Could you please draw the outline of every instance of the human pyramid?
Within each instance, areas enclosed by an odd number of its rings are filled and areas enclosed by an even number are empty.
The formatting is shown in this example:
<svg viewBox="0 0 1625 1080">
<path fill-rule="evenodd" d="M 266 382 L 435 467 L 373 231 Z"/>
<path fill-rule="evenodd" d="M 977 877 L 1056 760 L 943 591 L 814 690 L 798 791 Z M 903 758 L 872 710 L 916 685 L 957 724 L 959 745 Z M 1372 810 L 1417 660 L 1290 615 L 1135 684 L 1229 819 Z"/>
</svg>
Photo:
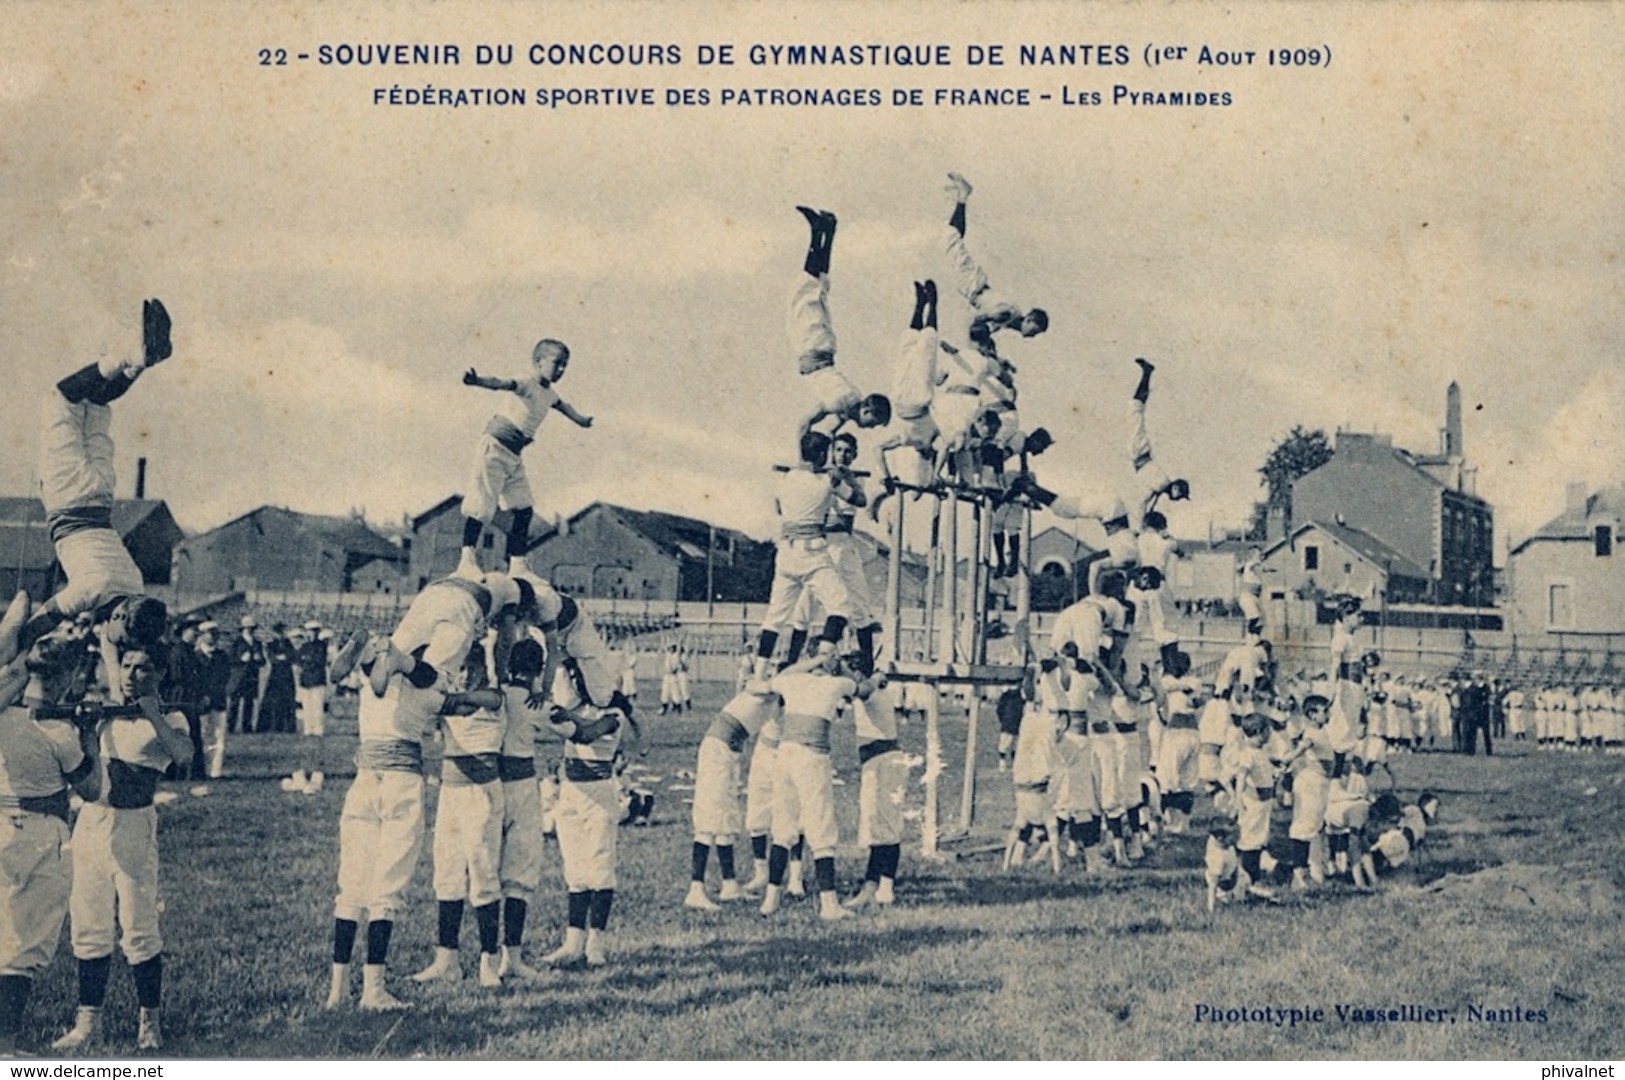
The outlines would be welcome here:
<svg viewBox="0 0 1625 1080">
<path fill-rule="evenodd" d="M 479 440 L 467 499 L 464 547 L 456 573 L 421 590 L 391 636 L 352 635 L 333 659 L 331 680 L 362 673 L 356 774 L 341 812 L 330 1008 L 351 999 L 350 964 L 363 920 L 366 926 L 361 1006 L 376 1011 L 404 1006 L 384 984 L 392 928 L 424 845 L 424 742 L 438 729 L 444 747 L 433 850 L 440 937 L 434 961 L 416 980 L 461 979 L 455 948 L 464 907 L 473 907 L 479 930 L 481 984 L 537 975 L 520 954 L 527 908 L 540 879 L 544 826 L 537 770 L 538 742 L 563 745 L 554 818 L 569 899 L 564 945 L 546 958 L 552 965 L 600 965 L 615 886 L 615 831 L 623 812 L 618 766 L 623 738 L 635 743 L 638 727 L 604 644 L 586 611 L 531 572 L 524 560 L 533 500 L 520 456 L 550 410 L 591 426 L 551 388 L 568 365 L 568 347 L 546 338 L 535 347 L 530 377 L 491 379 L 469 369 L 463 383 L 509 394 Z M 140 1007 L 138 1050 L 161 1048 L 162 947 L 158 915 L 157 785 L 168 769 L 196 758 L 182 703 L 162 701 L 158 683 L 169 645 L 166 607 L 143 593 L 142 577 L 111 523 L 114 483 L 111 405 L 172 352 L 170 315 L 159 300 L 143 304 L 142 342 L 130 358 L 113 355 L 70 374 L 52 389 L 46 409 L 42 497 L 66 586 L 36 611 L 20 593 L 0 621 L 0 814 L 7 816 L 0 898 L 15 919 L 0 938 L 0 1052 L 11 1051 L 36 975 L 50 964 L 66 917 L 79 972 L 79 1004 L 74 1025 L 52 1048 L 72 1051 L 97 1042 L 115 943 L 129 961 Z M 513 511 L 508 571 L 483 573 L 474 558 L 479 536 L 499 508 Z M 70 789 L 83 801 L 69 839 Z M 96 649 L 87 653 L 84 622 Z"/>
<path fill-rule="evenodd" d="M 751 897 L 770 918 L 806 886 L 801 868 L 810 850 L 819 918 L 834 921 L 895 902 L 908 771 L 884 668 L 881 622 L 854 538 L 854 519 L 892 497 L 971 491 L 996 510 L 995 577 L 1021 573 L 1020 515 L 1032 507 L 1102 522 L 1109 542 L 1084 599 L 1059 615 L 1045 656 L 1029 663 L 1018 734 L 1009 749 L 1019 799 L 1006 864 L 1017 865 L 1041 833 L 1053 865 L 1109 842 L 1113 860 L 1130 865 L 1163 818 L 1174 833 L 1191 817 L 1198 779 L 1241 834 L 1208 859 L 1218 893 L 1255 883 L 1277 775 L 1292 771 L 1294 875 L 1324 866 L 1314 845 L 1330 837 L 1337 865 L 1365 866 L 1362 851 L 1336 843 L 1336 783 L 1363 775 L 1354 752 L 1365 722 L 1364 688 L 1335 642 L 1329 693 L 1276 694 L 1256 612 L 1244 644 L 1226 658 L 1209 702 L 1163 613 L 1162 588 L 1175 547 L 1157 502 L 1189 498 L 1189 486 L 1155 461 L 1145 419 L 1154 366 L 1140 358 L 1130 405 L 1133 491 L 1056 493 L 1038 484 L 1032 461 L 1053 443 L 1045 429 L 1025 430 L 1017 405 L 1017 368 L 999 353 L 1003 339 L 1043 334 L 1049 317 L 1000 297 L 966 246 L 968 182 L 950 173 L 951 209 L 943 233 L 949 271 L 968 312 L 963 347 L 942 337 L 936 282 L 917 281 L 890 396 L 859 394 L 838 367 L 828 292 L 836 216 L 801 206 L 810 241 L 788 305 L 791 348 L 810 403 L 798 428 L 798 456 L 775 480 L 779 529 L 772 594 L 746 679 L 709 725 L 697 751 L 689 909 Z M 439 928 L 433 962 L 412 977 L 421 984 L 464 979 L 457 944 L 467 907 L 478 925 L 480 985 L 538 977 L 522 954 L 527 915 L 542 877 L 544 818 L 540 780 L 560 758 L 553 816 L 568 901 L 563 943 L 542 961 L 551 967 L 602 967 L 616 887 L 616 831 L 625 811 L 621 770 L 641 739 L 627 679 L 583 608 L 526 564 L 534 500 L 521 456 L 550 412 L 593 425 L 556 392 L 571 355 L 564 342 L 542 338 L 525 377 L 495 379 L 469 368 L 462 383 L 503 395 L 476 446 L 457 570 L 421 590 L 391 635 L 352 634 L 332 660 L 331 680 L 360 672 L 356 774 L 341 811 L 328 1007 L 351 1002 L 353 953 L 362 946 L 361 1009 L 405 1008 L 385 982 L 393 927 L 425 845 L 425 742 L 441 740 L 441 771 L 432 847 Z M 98 1041 L 115 943 L 128 960 L 140 1008 L 138 1049 L 161 1048 L 162 958 L 155 795 L 168 767 L 196 757 L 183 709 L 158 693 L 170 628 L 164 604 L 144 595 L 142 577 L 111 524 L 114 482 L 111 405 L 172 352 L 169 312 L 154 299 L 143 303 L 140 346 L 72 372 L 49 392 L 41 493 L 66 586 L 36 611 L 20 593 L 0 620 L 0 807 L 11 826 L 0 839 L 0 900 L 14 920 L 0 940 L 0 1053 L 11 1050 L 36 975 L 50 964 L 66 918 L 80 978 L 76 1021 L 53 1048 L 72 1051 Z M 860 765 L 858 839 L 869 855 L 861 888 L 843 904 L 838 897 L 831 728 L 852 716 Z M 882 491 L 869 500 L 852 431 L 885 427 L 895 414 L 899 431 L 879 446 Z M 499 510 L 511 511 L 505 571 L 481 570 L 476 546 Z M 753 877 L 739 883 L 734 843 L 749 835 Z M 715 901 L 705 885 L 713 850 L 723 879 Z M 1148 645 L 1133 675 L 1126 657 L 1132 642 Z M 70 790 L 82 799 L 69 844 Z M 80 619 L 88 621 L 95 650 L 86 651 Z"/>
</svg>

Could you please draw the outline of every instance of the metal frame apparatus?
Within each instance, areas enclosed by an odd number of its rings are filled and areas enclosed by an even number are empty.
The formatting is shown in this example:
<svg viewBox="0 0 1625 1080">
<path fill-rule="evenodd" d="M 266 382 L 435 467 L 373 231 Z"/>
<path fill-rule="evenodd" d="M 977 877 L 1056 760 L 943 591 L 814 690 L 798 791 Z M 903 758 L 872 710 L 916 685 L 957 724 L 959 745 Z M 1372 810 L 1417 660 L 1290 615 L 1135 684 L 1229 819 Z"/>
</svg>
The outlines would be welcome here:
<svg viewBox="0 0 1625 1080">
<path fill-rule="evenodd" d="M 884 632 L 893 658 L 885 669 L 889 680 L 920 683 L 931 689 L 926 701 L 926 799 L 922 824 L 922 854 L 938 858 L 941 843 L 967 838 L 974 822 L 977 739 L 983 705 L 980 687 L 1019 685 L 1025 672 L 1024 663 L 1000 664 L 988 662 L 989 596 L 988 552 L 991 545 L 993 500 L 1001 492 L 952 479 L 925 486 L 900 483 L 889 533 L 890 546 Z M 944 832 L 939 811 L 939 781 L 943 769 L 940 721 L 942 691 L 963 688 L 968 702 L 965 758 L 958 827 Z M 903 627 L 902 569 L 910 495 L 929 495 L 931 518 L 922 619 L 917 629 Z M 1011 590 L 1015 641 L 1025 662 L 1030 608 L 1031 511 L 1022 506 L 1021 543 Z M 961 597 L 961 537 L 969 542 L 964 546 L 966 589 Z"/>
</svg>

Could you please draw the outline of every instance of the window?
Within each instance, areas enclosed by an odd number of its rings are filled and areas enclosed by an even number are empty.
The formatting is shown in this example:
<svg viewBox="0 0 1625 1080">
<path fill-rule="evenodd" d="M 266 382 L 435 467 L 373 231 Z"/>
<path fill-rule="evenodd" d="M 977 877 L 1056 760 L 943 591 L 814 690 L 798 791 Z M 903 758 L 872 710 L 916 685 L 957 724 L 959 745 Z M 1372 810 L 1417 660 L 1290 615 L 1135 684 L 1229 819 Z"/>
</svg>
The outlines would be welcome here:
<svg viewBox="0 0 1625 1080">
<path fill-rule="evenodd" d="M 1319 569 L 1319 550 L 1318 546 L 1312 545 L 1306 545 L 1303 552 L 1303 568 L 1307 572 L 1315 571 Z"/>
<path fill-rule="evenodd" d="M 1548 583 L 1548 628 L 1553 629 L 1567 629 L 1573 627 L 1573 619 L 1571 586 L 1567 583 Z"/>
<path fill-rule="evenodd" d="M 1594 553 L 1597 557 L 1610 557 L 1612 553 L 1613 541 L 1612 525 L 1603 524 L 1595 526 L 1593 531 Z"/>
</svg>

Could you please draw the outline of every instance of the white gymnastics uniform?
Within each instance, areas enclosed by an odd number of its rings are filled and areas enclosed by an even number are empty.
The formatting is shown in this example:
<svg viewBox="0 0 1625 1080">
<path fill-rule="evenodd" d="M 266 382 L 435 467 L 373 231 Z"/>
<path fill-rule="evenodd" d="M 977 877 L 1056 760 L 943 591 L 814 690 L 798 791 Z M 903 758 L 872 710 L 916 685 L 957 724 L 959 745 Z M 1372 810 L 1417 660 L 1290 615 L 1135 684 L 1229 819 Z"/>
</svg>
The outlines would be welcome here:
<svg viewBox="0 0 1625 1080">
<path fill-rule="evenodd" d="M 810 672 L 796 672 L 777 675 L 770 684 L 783 700 L 779 746 L 775 764 L 772 836 L 774 845 L 789 848 L 802 835 L 814 859 L 834 856 L 838 841 L 833 794 L 833 769 L 830 756 L 830 728 L 841 707 L 855 695 L 858 686 L 851 678 Z"/>
<path fill-rule="evenodd" d="M 542 866 L 544 823 L 540 789 L 536 777 L 537 734 L 545 727 L 547 712 L 529 707 L 530 691 L 525 687 L 509 686 L 504 688 L 504 725 L 498 767 L 503 792 L 499 874 L 502 896 L 527 900 L 533 895 L 539 883 Z"/>
<path fill-rule="evenodd" d="M 391 636 L 391 644 L 401 652 L 410 654 L 421 647 L 426 647 L 422 658 L 444 676 L 462 671 L 472 644 L 484 636 L 487 620 L 503 607 L 517 601 L 518 591 L 513 579 L 504 574 L 490 573 L 477 582 L 457 577 L 445 578 L 432 583 L 419 592 Z"/>
<path fill-rule="evenodd" d="M 743 749 L 746 742 L 757 735 L 777 710 L 776 694 L 741 691 L 725 704 L 711 723 L 700 743 L 695 773 L 695 788 L 692 818 L 695 841 L 728 846 L 745 828 L 745 810 L 743 776 Z"/>
<path fill-rule="evenodd" d="M 783 474 L 776 488 L 781 530 L 774 562 L 774 580 L 762 629 L 781 633 L 790 624 L 803 591 L 810 590 L 829 615 L 847 616 L 852 605 L 847 588 L 834 563 L 824 526 L 835 495 L 829 475 L 798 468 Z"/>
<path fill-rule="evenodd" d="M 940 376 L 938 361 L 940 337 L 935 327 L 903 331 L 896 364 L 891 400 L 895 416 L 903 427 L 906 444 L 919 449 L 930 447 L 937 433 L 936 425 L 929 414 Z"/>
<path fill-rule="evenodd" d="M 423 836 L 423 789 L 422 740 L 444 703 L 445 693 L 435 688 L 420 690 L 412 687 L 402 675 L 395 674 L 381 697 L 363 684 L 358 711 L 359 738 L 356 777 L 346 793 L 339 826 L 339 889 L 334 912 L 336 919 L 359 921 L 364 913 L 373 920 L 393 920 L 421 855 Z"/>
<path fill-rule="evenodd" d="M 16 706 L 0 710 L 0 908 L 7 916 L 0 920 L 0 976 L 34 977 L 51 967 L 68 911 L 73 872 L 67 782 L 89 773 L 73 724 L 63 721 L 34 722 L 29 710 Z"/>
<path fill-rule="evenodd" d="M 1101 815 L 1100 779 L 1090 740 L 1088 707 L 1100 684 L 1093 673 L 1070 672 L 1061 693 L 1059 714 L 1065 719 L 1065 729 L 1056 745 L 1053 758 L 1053 807 L 1058 816 L 1074 821 L 1085 821 Z M 1049 695 L 1040 681 L 1041 700 Z"/>
<path fill-rule="evenodd" d="M 504 786 L 501 781 L 499 761 L 507 723 L 502 713 L 481 709 L 468 716 L 450 715 L 443 719 L 444 750 L 432 849 L 434 889 L 437 901 L 466 900 L 472 907 L 483 907 L 502 897 L 500 868 L 504 815 Z"/>
<path fill-rule="evenodd" d="M 790 345 L 803 384 L 820 409 L 831 414 L 844 413 L 857 404 L 861 396 L 855 387 L 836 367 L 835 358 L 837 343 L 828 308 L 829 277 L 826 273 L 815 278 L 801 272 L 797 277 L 789 298 L 787 330 Z"/>
<path fill-rule="evenodd" d="M 564 737 L 563 774 L 554 814 L 565 885 L 568 893 L 615 889 L 618 827 L 622 814 L 620 786 L 614 771 L 614 760 L 622 738 L 622 725 L 590 742 L 580 742 L 569 736 L 570 723 L 554 725 L 554 732 Z"/>
<path fill-rule="evenodd" d="M 515 379 L 516 389 L 505 395 L 496 413 L 489 421 L 476 448 L 469 483 L 469 492 L 462 501 L 461 512 L 465 516 L 488 524 L 499 509 L 525 509 L 535 504 L 521 456 L 523 450 L 532 442 L 543 420 L 560 399 L 551 385 L 534 376 Z"/>
<path fill-rule="evenodd" d="M 909 770 L 897 742 L 897 717 L 891 701 L 886 694 L 875 694 L 866 700 L 854 700 L 853 707 L 860 771 L 858 842 L 864 848 L 901 844 L 903 836 L 903 805 Z"/>
<path fill-rule="evenodd" d="M 115 489 L 114 446 L 110 436 L 111 408 L 90 402 L 71 403 L 54 387 L 44 400 L 41 495 L 49 531 L 66 583 L 54 599 L 59 610 L 67 617 L 95 609 L 117 596 L 143 594 L 143 576 L 110 521 Z"/>
<path fill-rule="evenodd" d="M 116 926 L 123 933 L 118 943 L 128 963 L 135 966 L 156 956 L 164 950 L 159 929 L 159 858 L 154 800 L 157 785 L 172 760 L 148 719 L 143 718 L 110 720 L 103 725 L 100 737 L 102 788 L 100 799 L 81 808 L 73 831 L 73 886 L 70 904 L 72 949 L 76 958 L 89 961 L 113 954 Z M 189 726 L 182 712 L 170 712 L 163 720 L 184 738 Z"/>
</svg>

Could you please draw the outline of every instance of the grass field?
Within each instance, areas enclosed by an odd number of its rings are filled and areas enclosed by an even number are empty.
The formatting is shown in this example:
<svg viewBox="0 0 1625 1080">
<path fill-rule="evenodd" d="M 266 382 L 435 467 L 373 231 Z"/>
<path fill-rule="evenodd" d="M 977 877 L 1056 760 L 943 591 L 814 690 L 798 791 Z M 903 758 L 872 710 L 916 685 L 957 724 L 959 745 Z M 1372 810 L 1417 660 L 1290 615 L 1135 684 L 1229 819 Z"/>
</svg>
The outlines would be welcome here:
<svg viewBox="0 0 1625 1080">
<path fill-rule="evenodd" d="M 1492 759 L 1419 753 L 1394 764 L 1403 793 L 1430 788 L 1445 798 L 1441 819 L 1416 863 L 1373 897 L 1331 887 L 1277 904 L 1234 905 L 1207 916 L 1200 877 L 1200 833 L 1165 840 L 1141 868 L 1054 877 L 1035 867 L 1005 876 L 992 853 L 928 863 L 906 846 L 894 910 L 826 927 L 804 900 L 766 921 L 749 905 L 706 916 L 681 909 L 691 836 L 677 770 L 693 768 L 695 746 L 723 689 L 705 686 L 693 716 L 649 719 L 657 806 L 651 827 L 623 830 L 610 966 L 602 972 L 552 972 L 545 981 L 486 991 L 471 983 L 425 991 L 403 977 L 430 959 L 436 922 L 426 854 L 412 887 L 410 911 L 396 925 L 391 966 L 395 990 L 416 1005 L 407 1015 L 324 1012 L 338 816 L 353 748 L 353 718 L 329 738 L 329 788 L 314 798 L 281 793 L 276 782 L 295 762 L 293 736 L 236 737 L 227 760 L 234 777 L 160 811 L 166 950 L 166 1054 L 180 1057 L 817 1058 L 1611 1058 L 1625 1054 L 1621 898 L 1625 885 L 1625 758 L 1532 754 L 1519 745 Z M 40 1050 L 72 1020 L 74 969 L 66 944 L 38 987 L 22 1041 Z M 1001 837 L 1013 803 L 1006 777 L 997 774 L 990 724 L 981 731 L 976 840 Z M 1327 1019 L 1294 1027 L 1194 1022 L 1198 1004 L 1228 1009 L 1267 1006 L 1322 1008 Z M 557 944 L 565 902 L 553 845 L 526 948 L 533 957 Z M 128 974 L 117 964 L 107 1006 L 107 1053 L 131 1053 L 136 1012 Z M 849 728 L 835 748 L 843 838 L 855 835 L 856 767 Z M 1350 1022 L 1335 1011 L 1410 1005 L 1451 1010 L 1453 1022 Z M 964 722 L 945 715 L 944 818 L 955 818 Z M 1472 1021 L 1468 1008 L 1544 1010 L 1545 1022 Z M 844 893 L 863 872 L 860 852 L 844 848 L 839 869 Z M 904 731 L 905 750 L 921 753 L 925 735 L 917 723 Z M 464 935 L 465 970 L 474 971 L 472 918 Z M 909 803 L 924 799 L 916 770 Z"/>
</svg>

